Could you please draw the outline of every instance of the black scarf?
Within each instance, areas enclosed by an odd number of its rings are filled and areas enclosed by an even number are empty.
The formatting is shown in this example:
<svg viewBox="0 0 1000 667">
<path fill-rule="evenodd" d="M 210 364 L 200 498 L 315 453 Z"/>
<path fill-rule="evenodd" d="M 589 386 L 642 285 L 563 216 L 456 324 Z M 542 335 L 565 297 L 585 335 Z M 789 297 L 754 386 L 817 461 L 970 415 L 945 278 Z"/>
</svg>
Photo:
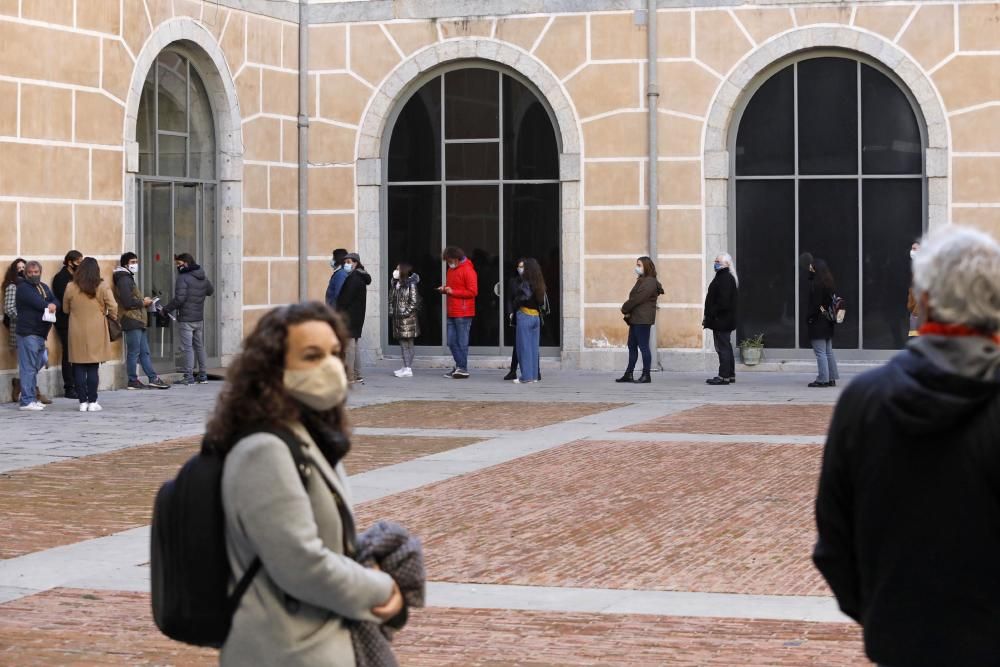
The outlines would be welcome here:
<svg viewBox="0 0 1000 667">
<path fill-rule="evenodd" d="M 331 466 L 335 467 L 350 451 L 350 441 L 344 433 L 330 424 L 326 413 L 319 412 L 300 404 L 300 420 L 312 439 Z"/>
</svg>

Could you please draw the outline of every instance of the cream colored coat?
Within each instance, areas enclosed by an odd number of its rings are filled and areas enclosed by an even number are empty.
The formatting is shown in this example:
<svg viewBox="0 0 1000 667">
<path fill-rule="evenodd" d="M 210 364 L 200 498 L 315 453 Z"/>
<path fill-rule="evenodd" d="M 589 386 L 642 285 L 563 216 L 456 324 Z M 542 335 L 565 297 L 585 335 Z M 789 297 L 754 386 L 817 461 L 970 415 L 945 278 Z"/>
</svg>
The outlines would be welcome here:
<svg viewBox="0 0 1000 667">
<path fill-rule="evenodd" d="M 104 281 L 98 286 L 95 298 L 81 292 L 77 285 L 72 282 L 68 284 L 62 303 L 63 311 L 69 315 L 69 359 L 71 363 L 98 363 L 112 360 L 116 357 L 109 335 L 108 326 L 105 313 L 117 318 L 118 306 L 108 282 Z"/>
</svg>

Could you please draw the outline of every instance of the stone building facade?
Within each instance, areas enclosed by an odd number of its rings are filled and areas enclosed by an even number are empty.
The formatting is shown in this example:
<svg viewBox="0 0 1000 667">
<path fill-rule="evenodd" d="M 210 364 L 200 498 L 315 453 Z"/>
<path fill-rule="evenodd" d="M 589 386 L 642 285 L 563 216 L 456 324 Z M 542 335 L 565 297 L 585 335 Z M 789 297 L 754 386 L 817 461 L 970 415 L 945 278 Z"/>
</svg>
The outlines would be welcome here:
<svg viewBox="0 0 1000 667">
<path fill-rule="evenodd" d="M 657 263 L 664 286 L 656 335 L 665 367 L 704 368 L 711 361 L 710 339 L 701 331 L 701 304 L 716 253 L 732 252 L 748 290 L 769 271 L 736 238 L 769 238 L 765 223 L 740 214 L 741 182 L 779 177 L 741 174 L 740 159 L 784 140 L 739 135 L 752 100 L 784 71 L 791 91 L 807 90 L 811 59 L 857 63 L 858 125 L 840 143 L 858 140 L 856 171 L 816 170 L 855 179 L 857 209 L 843 238 L 861 248 L 848 260 L 857 302 L 879 303 L 879 259 L 863 249 L 896 222 L 867 197 L 869 137 L 880 126 L 878 94 L 908 101 L 915 135 L 886 142 L 877 150 L 918 160 L 905 174 L 882 170 L 870 179 L 909 179 L 911 212 L 893 239 L 951 222 L 973 225 L 1000 237 L 1000 3 L 972 1 L 755 2 L 660 0 L 656 18 L 656 93 L 650 98 L 646 1 L 579 0 L 311 2 L 308 7 L 308 176 L 306 257 L 299 250 L 299 5 L 261 0 L 0 0 L 0 261 L 5 267 L 16 257 L 41 260 L 50 280 L 70 247 L 97 257 L 108 275 L 122 251 L 143 254 L 145 290 L 158 281 L 169 297 L 170 250 L 197 248 L 219 288 L 211 318 L 213 355 L 224 363 L 267 308 L 299 299 L 299 265 L 307 264 L 308 296 L 323 297 L 332 247 L 357 248 L 373 277 L 363 347 L 370 358 L 393 354 L 385 302 L 388 275 L 409 247 L 439 247 L 466 226 L 497 292 L 479 305 L 502 319 L 500 297 L 521 235 L 542 234 L 555 249 L 542 259 L 559 307 L 547 349 L 569 367 L 609 368 L 621 364 L 626 334 L 618 308 L 629 291 L 635 257 L 649 253 L 650 154 L 656 155 Z M 764 108 L 761 132 L 793 137 L 795 198 L 789 202 L 789 272 L 810 233 L 804 201 L 815 176 L 799 172 L 810 150 L 805 105 L 776 96 L 774 104 L 794 111 L 784 127 Z M 442 117 L 430 120 L 439 175 L 395 178 L 420 162 L 421 136 L 409 103 L 421 96 Z M 795 337 L 797 274 L 787 272 L 768 288 L 786 292 L 786 339 L 772 357 L 793 359 L 806 353 Z M 845 358 L 878 358 L 894 347 L 888 337 L 860 325 Z M 477 350 L 485 356 L 503 354 L 504 327 L 484 322 Z M 505 109 L 524 123 L 533 107 L 535 128 L 520 145 Z M 483 113 L 501 117 L 482 137 L 465 125 Z M 407 201 L 430 201 L 423 222 L 403 219 Z M 659 141 L 649 150 L 649 100 L 654 99 Z M 429 220 L 433 238 L 407 238 L 405 230 Z M 152 339 L 169 359 L 170 333 L 152 330 Z M 10 375 L 17 361 L 0 345 L 0 372 Z M 412 135 L 391 144 L 403 117 Z M 425 341 L 427 355 L 442 354 L 441 340 Z M 53 368 L 60 353 L 55 335 L 49 345 Z M 499 82 L 497 90 L 484 89 L 475 78 Z M 531 229 L 511 232 L 522 214 Z M 424 273 L 429 288 L 442 278 Z"/>
</svg>

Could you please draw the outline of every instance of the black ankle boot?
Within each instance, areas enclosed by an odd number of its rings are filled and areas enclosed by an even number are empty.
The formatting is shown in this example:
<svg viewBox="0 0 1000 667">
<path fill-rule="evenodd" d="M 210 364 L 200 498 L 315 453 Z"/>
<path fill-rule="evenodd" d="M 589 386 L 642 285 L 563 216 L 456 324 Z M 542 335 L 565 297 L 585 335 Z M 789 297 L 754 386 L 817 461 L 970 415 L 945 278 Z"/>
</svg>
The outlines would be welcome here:
<svg viewBox="0 0 1000 667">
<path fill-rule="evenodd" d="M 508 373 L 508 374 L 504 376 L 503 380 L 505 381 L 509 381 L 514 380 L 517 376 L 515 369 L 511 369 Z"/>
<path fill-rule="evenodd" d="M 622 377 L 615 380 L 615 382 L 620 383 L 634 383 L 635 381 L 633 376 L 633 372 L 625 372 Z"/>
<path fill-rule="evenodd" d="M 638 380 L 636 380 L 636 383 L 651 383 L 651 380 L 649 371 L 642 371 L 642 372 Z"/>
</svg>

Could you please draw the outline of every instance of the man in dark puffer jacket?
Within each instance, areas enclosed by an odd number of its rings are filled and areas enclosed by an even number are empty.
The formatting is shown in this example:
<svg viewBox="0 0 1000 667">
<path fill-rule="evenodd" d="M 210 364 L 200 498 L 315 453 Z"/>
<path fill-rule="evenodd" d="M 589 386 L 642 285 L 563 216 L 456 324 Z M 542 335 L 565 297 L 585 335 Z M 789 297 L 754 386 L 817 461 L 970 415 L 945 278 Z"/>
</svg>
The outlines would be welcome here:
<svg viewBox="0 0 1000 667">
<path fill-rule="evenodd" d="M 214 294 L 214 287 L 203 270 L 189 253 L 175 254 L 175 262 L 178 273 L 172 300 L 164 307 L 164 314 L 176 312 L 181 351 L 184 360 L 183 377 L 179 384 L 186 385 L 207 383 L 207 357 L 204 344 L 204 309 L 205 299 Z M 195 356 L 197 354 L 198 374 L 195 379 Z"/>
</svg>

